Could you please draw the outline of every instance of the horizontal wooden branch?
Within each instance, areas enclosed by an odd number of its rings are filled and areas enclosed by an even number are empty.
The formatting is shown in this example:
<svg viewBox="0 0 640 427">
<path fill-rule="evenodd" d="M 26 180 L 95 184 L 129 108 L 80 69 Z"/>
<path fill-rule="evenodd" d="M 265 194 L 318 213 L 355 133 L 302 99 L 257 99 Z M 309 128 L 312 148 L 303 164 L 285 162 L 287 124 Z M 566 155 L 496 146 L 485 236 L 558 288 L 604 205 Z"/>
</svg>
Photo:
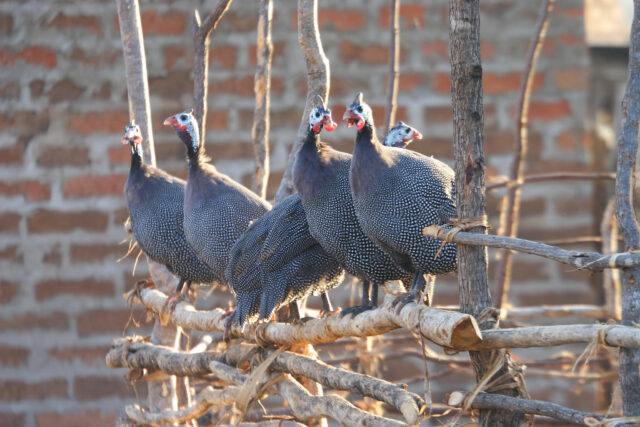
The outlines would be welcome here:
<svg viewBox="0 0 640 427">
<path fill-rule="evenodd" d="M 583 304 L 569 304 L 565 305 L 548 305 L 517 307 L 508 307 L 500 309 L 500 319 L 519 320 L 539 319 L 561 317 L 577 316 L 601 319 L 613 316 L 603 306 Z M 435 308 L 446 310 L 458 311 L 460 306 L 454 305 L 436 305 Z"/>
<path fill-rule="evenodd" d="M 233 345 L 223 354 L 216 354 L 212 352 L 194 353 L 176 352 L 167 347 L 157 346 L 143 341 L 141 337 L 116 338 L 106 357 L 107 365 L 111 368 L 145 369 L 150 371 L 159 370 L 171 375 L 200 377 L 213 373 L 222 380 L 231 383 L 243 382 L 241 377 L 234 369 L 235 377 L 220 376 L 220 371 L 211 368 L 224 363 L 235 365 L 245 358 L 254 347 L 249 345 Z M 338 390 L 344 390 L 372 398 L 388 404 L 398 410 L 405 418 L 409 424 L 416 424 L 424 402 L 421 397 L 389 382 L 328 365 L 315 359 L 290 352 L 282 352 L 273 361 L 273 368 L 283 372 L 307 377 L 325 386 Z M 208 393 L 203 401 L 208 402 L 214 394 Z M 266 357 L 272 352 L 267 352 Z"/>
<path fill-rule="evenodd" d="M 633 253 L 627 252 L 608 255 L 604 255 L 597 252 L 571 251 L 537 242 L 524 239 L 460 231 L 450 237 L 452 242 L 468 245 L 484 246 L 496 248 L 504 248 L 539 256 L 572 266 L 578 269 L 585 269 L 593 271 L 600 271 L 606 268 L 627 268 L 640 265 L 640 253 Z M 450 228 L 431 225 L 423 229 L 423 236 L 444 240 Z"/>
<path fill-rule="evenodd" d="M 599 425 L 598 421 L 607 421 L 604 417 L 600 415 L 572 409 L 554 403 L 536 400 L 529 400 L 494 394 L 481 393 L 476 396 L 471 404 L 471 408 L 476 409 L 501 409 L 517 411 L 529 414 L 547 416 L 567 423 L 590 426 Z M 465 394 L 461 392 L 452 392 L 449 398 L 449 402 L 450 406 L 461 407 Z M 614 424 L 619 427 L 631 427 L 627 424 L 618 423 Z"/>
<path fill-rule="evenodd" d="M 573 180 L 608 180 L 615 181 L 616 177 L 615 173 L 549 173 L 545 174 L 541 174 L 525 176 L 520 182 L 506 179 L 503 181 L 490 183 L 486 185 L 486 190 L 493 190 L 503 188 L 510 188 L 522 186 L 524 184 L 550 181 Z"/>
<path fill-rule="evenodd" d="M 439 345 L 447 347 L 472 346 L 483 338 L 475 320 L 472 316 L 457 312 L 440 310 L 413 303 L 405 305 L 400 312 L 396 315 L 390 294 L 383 304 L 374 310 L 370 310 L 353 317 L 336 314 L 323 318 L 310 320 L 302 324 L 264 323 L 241 328 L 236 326 L 231 327 L 231 337 L 241 337 L 267 345 L 277 345 L 281 346 L 330 342 L 349 336 L 365 337 L 379 335 L 400 328 L 423 334 L 425 338 Z M 208 311 L 199 311 L 186 302 L 180 302 L 175 309 L 172 317 L 176 324 L 186 329 L 194 329 L 204 331 L 223 331 L 226 323 L 225 312 L 219 308 Z M 168 315 L 163 310 L 167 295 L 154 289 L 145 289 L 132 299 L 169 321 Z"/>
</svg>

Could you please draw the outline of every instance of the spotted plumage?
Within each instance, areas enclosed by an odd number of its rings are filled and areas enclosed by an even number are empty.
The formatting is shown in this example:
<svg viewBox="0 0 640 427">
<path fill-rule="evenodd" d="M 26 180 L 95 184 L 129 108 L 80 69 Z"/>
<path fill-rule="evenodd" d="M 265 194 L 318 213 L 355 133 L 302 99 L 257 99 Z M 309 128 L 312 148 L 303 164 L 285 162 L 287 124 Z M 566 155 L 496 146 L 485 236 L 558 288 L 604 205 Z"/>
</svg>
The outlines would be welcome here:
<svg viewBox="0 0 640 427">
<path fill-rule="evenodd" d="M 412 287 L 413 299 L 420 293 L 416 287 L 422 274 L 440 274 L 456 270 L 456 244 L 446 244 L 438 257 L 434 257 L 441 245 L 440 241 L 424 237 L 421 232 L 425 226 L 445 223 L 456 216 L 454 172 L 449 166 L 433 158 L 410 151 L 384 146 L 377 139 L 370 109 L 359 94 L 354 103 L 348 106 L 344 117 L 358 128 L 350 170 L 350 180 L 353 202 L 359 223 L 367 236 L 392 256 L 397 265 L 416 275 Z"/>
<path fill-rule="evenodd" d="M 376 303 L 378 286 L 390 280 L 401 280 L 408 284 L 411 279 L 411 274 L 396 265 L 390 257 L 370 240 L 363 232 L 357 220 L 351 196 L 349 177 L 351 154 L 336 151 L 322 142 L 317 134 L 311 128 L 297 156 L 293 171 L 294 183 L 307 216 L 310 232 L 320 245 L 344 267 L 346 271 L 363 280 L 363 296 L 361 305 L 344 311 L 354 313 L 373 307 Z M 373 284 L 370 296 L 368 287 Z M 331 113 L 326 109 L 326 115 Z"/>
<path fill-rule="evenodd" d="M 236 295 L 237 306 L 232 319 L 239 324 L 259 318 L 267 319 L 281 307 L 310 295 L 324 293 L 340 284 L 344 275 L 344 271 L 337 262 L 322 249 L 309 232 L 306 216 L 298 195 L 292 195 L 274 206 L 272 210 L 253 222 L 232 248 L 227 273 L 228 282 Z"/>
<path fill-rule="evenodd" d="M 194 116 L 188 111 L 166 118 L 164 124 L 172 126 L 187 148 L 189 166 L 184 203 L 184 234 L 200 259 L 208 265 L 221 283 L 226 283 L 225 273 L 229 258 L 231 247 L 253 220 L 261 216 L 270 209 L 270 205 L 253 192 L 218 171 L 208 161 L 200 144 L 198 126 Z"/>
<path fill-rule="evenodd" d="M 155 262 L 165 265 L 171 273 L 179 277 L 181 285 L 185 282 L 210 283 L 217 278 L 211 269 L 199 259 L 187 241 L 183 229 L 183 204 L 185 188 L 185 182 L 143 162 L 141 147 L 142 138 L 138 126 L 127 126 L 122 142 L 131 146 L 131 167 L 124 191 L 129 213 L 131 230 L 137 243 L 145 254 Z"/>
</svg>

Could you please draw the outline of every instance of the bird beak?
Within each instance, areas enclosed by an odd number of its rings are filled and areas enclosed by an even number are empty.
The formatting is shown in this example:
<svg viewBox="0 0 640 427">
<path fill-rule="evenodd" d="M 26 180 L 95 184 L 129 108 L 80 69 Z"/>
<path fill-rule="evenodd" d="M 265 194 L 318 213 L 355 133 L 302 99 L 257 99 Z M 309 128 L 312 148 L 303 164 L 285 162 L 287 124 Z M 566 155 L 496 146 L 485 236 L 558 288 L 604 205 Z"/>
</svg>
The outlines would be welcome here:
<svg viewBox="0 0 640 427">
<path fill-rule="evenodd" d="M 330 132 L 331 131 L 335 130 L 337 128 L 337 124 L 333 121 L 331 116 L 330 114 L 326 114 L 324 117 L 324 126 L 326 130 Z"/>
<path fill-rule="evenodd" d="M 174 114 L 164 120 L 163 125 L 168 126 L 178 126 L 179 124 L 177 119 Z"/>
<path fill-rule="evenodd" d="M 347 127 L 350 127 L 356 124 L 359 131 L 364 125 L 364 121 L 355 113 L 349 108 L 348 107 L 343 116 L 343 120 L 347 120 Z"/>
<path fill-rule="evenodd" d="M 420 140 L 424 137 L 423 136 L 419 131 L 415 130 L 414 130 L 410 137 L 404 139 L 404 142 L 410 141 L 414 139 L 419 140 Z"/>
<path fill-rule="evenodd" d="M 129 129 L 131 130 L 126 130 L 124 135 L 121 139 L 121 143 L 124 145 L 128 145 L 132 140 L 140 139 L 141 142 L 141 138 L 137 136 L 136 135 L 133 129 Z M 137 142 L 139 141 L 134 141 Z"/>
</svg>

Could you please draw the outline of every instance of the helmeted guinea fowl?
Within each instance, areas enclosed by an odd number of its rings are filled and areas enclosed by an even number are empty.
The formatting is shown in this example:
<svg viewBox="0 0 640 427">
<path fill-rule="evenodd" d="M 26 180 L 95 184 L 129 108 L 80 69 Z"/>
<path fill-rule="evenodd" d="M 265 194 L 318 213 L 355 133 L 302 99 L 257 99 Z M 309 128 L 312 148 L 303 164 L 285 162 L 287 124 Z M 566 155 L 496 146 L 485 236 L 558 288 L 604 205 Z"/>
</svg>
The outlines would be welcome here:
<svg viewBox="0 0 640 427">
<path fill-rule="evenodd" d="M 208 265 L 221 283 L 226 283 L 225 273 L 231 248 L 252 221 L 261 216 L 270 209 L 270 204 L 248 189 L 217 170 L 208 160 L 200 143 L 198 124 L 191 112 L 187 111 L 169 117 L 164 121 L 164 125 L 171 125 L 186 146 L 188 158 L 188 172 L 184 203 L 184 231 L 186 238 L 200 259 Z"/>
<path fill-rule="evenodd" d="M 456 269 L 456 245 L 448 242 L 436 258 L 442 242 L 422 236 L 422 228 L 434 224 L 443 225 L 456 216 L 454 171 L 442 161 L 407 150 L 383 146 L 376 137 L 371 108 L 363 102 L 361 92 L 347 108 L 344 117 L 350 126 L 355 124 L 358 128 L 350 170 L 350 180 L 353 202 L 359 223 L 368 237 L 390 254 L 398 265 L 415 274 L 410 291 L 404 302 L 417 301 L 424 283 L 422 275 L 447 273 Z"/>
<path fill-rule="evenodd" d="M 406 124 L 402 121 L 399 121 L 396 125 L 391 128 L 383 141 L 383 145 L 391 147 L 405 148 L 415 139 L 422 139 L 422 134 L 414 128 Z"/>
<path fill-rule="evenodd" d="M 298 311 L 295 302 L 311 294 L 323 294 L 323 310 L 332 311 L 326 292 L 340 284 L 344 276 L 344 271 L 336 260 L 326 253 L 309 232 L 306 216 L 298 195 L 294 194 L 273 206 L 272 210 L 253 222 L 232 248 L 227 273 L 227 279 L 236 296 L 237 306 L 231 319 L 241 325 L 247 320 L 251 321 L 257 317 L 267 320 L 278 309 L 287 304 L 291 304 L 293 311 Z"/>
<path fill-rule="evenodd" d="M 412 275 L 396 265 L 392 259 L 365 235 L 358 222 L 352 200 L 349 182 L 349 171 L 352 155 L 334 149 L 321 142 L 316 129 L 316 123 L 331 120 L 330 110 L 317 106 L 310 114 L 310 128 L 306 138 L 297 155 L 293 173 L 294 183 L 307 216 L 310 232 L 320 245 L 344 267 L 346 271 L 363 281 L 362 300 L 360 305 L 343 310 L 343 314 L 356 314 L 376 306 L 378 286 L 390 280 L 402 280 L 406 285 L 410 282 Z"/>
<path fill-rule="evenodd" d="M 169 271 L 180 279 L 178 290 L 186 283 L 211 283 L 217 278 L 213 271 L 199 259 L 192 247 L 188 244 L 183 229 L 183 204 L 185 188 L 185 182 L 143 162 L 142 155 L 142 137 L 138 125 L 127 126 L 121 143 L 130 145 L 131 153 L 131 163 L 129 175 L 124 190 L 130 221 L 130 228 L 137 243 L 145 254 L 155 262 L 165 265 Z"/>
</svg>

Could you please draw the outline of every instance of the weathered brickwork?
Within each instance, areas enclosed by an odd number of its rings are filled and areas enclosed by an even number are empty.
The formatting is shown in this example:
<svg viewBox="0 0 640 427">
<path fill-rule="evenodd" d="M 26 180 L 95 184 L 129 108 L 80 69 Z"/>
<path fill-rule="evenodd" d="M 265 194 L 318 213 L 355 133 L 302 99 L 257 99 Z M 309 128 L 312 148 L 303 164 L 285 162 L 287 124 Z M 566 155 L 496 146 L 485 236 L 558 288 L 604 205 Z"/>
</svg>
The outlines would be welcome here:
<svg viewBox="0 0 640 427">
<path fill-rule="evenodd" d="M 0 2 L 0 286 L 0 425 L 52 426 L 75 425 L 110 425 L 124 403 L 135 401 L 135 392 L 122 381 L 122 373 L 109 370 L 102 361 L 111 339 L 127 331 L 145 334 L 149 327 L 134 328 L 128 320 L 131 312 L 120 296 L 146 273 L 143 261 L 132 278 L 135 255 L 116 262 L 126 252 L 122 187 L 128 171 L 128 149 L 120 145 L 120 134 L 128 119 L 126 88 L 114 1 L 65 1 L 7 0 Z M 582 1 L 566 0 L 556 5 L 534 80 L 531 109 L 530 146 L 526 166 L 528 173 L 587 170 L 588 164 L 584 141 L 585 86 L 589 61 L 583 39 Z M 253 115 L 253 78 L 255 61 L 256 2 L 235 1 L 211 41 L 207 149 L 219 170 L 248 185 L 252 170 L 251 122 Z M 425 139 L 412 145 L 415 150 L 452 162 L 448 51 L 448 1 L 404 1 L 401 12 L 401 73 L 398 116 L 423 132 Z M 378 124 L 382 124 L 386 97 L 389 12 L 388 1 L 322 0 L 319 14 L 324 46 L 331 63 L 331 101 L 335 118 L 340 118 L 346 105 L 360 89 L 371 104 Z M 538 2 L 494 1 L 482 2 L 482 50 L 484 71 L 487 168 L 489 178 L 507 172 L 515 131 L 515 114 L 520 77 L 537 15 Z M 158 164 L 175 175 L 185 176 L 184 148 L 173 132 L 160 124 L 166 116 L 192 106 L 191 66 L 193 59 L 190 31 L 193 7 L 211 7 L 211 1 L 141 1 Z M 301 116 L 305 86 L 304 64 L 297 42 L 295 1 L 275 0 L 274 25 L 270 196 L 275 192 Z M 527 185 L 523 195 L 521 236 L 545 239 L 593 234 L 589 182 Z M 512 299 L 514 304 L 568 303 L 596 303 L 596 296 L 586 275 L 534 258 L 517 256 Z M 564 384 L 532 380 L 529 389 L 536 395 L 591 410 L 588 398 L 570 400 L 570 388 Z M 352 151 L 354 131 L 343 126 L 324 138 L 339 149 Z M 439 281 L 435 302 L 456 303 L 457 292 L 453 275 Z M 492 225 L 498 225 L 498 192 L 488 197 Z M 342 306 L 348 303 L 349 288 L 343 292 Z M 454 376 L 447 385 L 467 382 Z M 135 309 L 133 317 L 140 320 L 142 313 Z"/>
</svg>

